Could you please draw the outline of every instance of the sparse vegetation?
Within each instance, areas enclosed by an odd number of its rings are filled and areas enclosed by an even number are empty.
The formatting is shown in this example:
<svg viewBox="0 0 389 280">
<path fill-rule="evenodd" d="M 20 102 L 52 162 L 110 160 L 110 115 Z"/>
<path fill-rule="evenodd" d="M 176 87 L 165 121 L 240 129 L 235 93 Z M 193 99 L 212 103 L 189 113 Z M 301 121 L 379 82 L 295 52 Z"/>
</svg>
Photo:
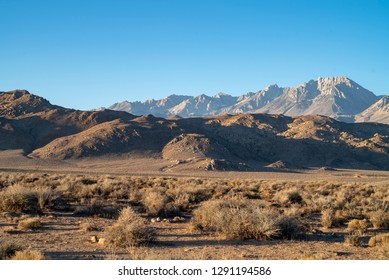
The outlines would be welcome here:
<svg viewBox="0 0 389 280">
<path fill-rule="evenodd" d="M 181 230 L 181 236 L 201 236 L 211 240 L 224 239 L 225 244 L 244 242 L 251 238 L 269 244 L 290 239 L 326 240 L 333 239 L 348 245 L 354 250 L 361 246 L 366 248 L 364 241 L 371 235 L 369 245 L 387 249 L 388 220 L 387 203 L 389 192 L 386 183 L 329 183 L 325 182 L 277 181 L 229 179 L 107 176 L 99 175 L 19 174 L 0 173 L 0 221 L 3 225 L 0 234 L 0 243 L 5 244 L 2 239 L 13 241 L 20 237 L 28 239 L 38 235 L 42 236 L 53 228 L 61 225 L 55 221 L 59 218 L 71 217 L 77 224 L 62 226 L 67 230 L 76 230 L 81 237 L 80 244 L 89 244 L 95 247 L 88 250 L 110 250 L 120 259 L 127 258 L 121 250 L 125 251 L 132 258 L 157 258 L 169 254 L 162 250 L 154 253 L 155 247 L 142 246 L 155 241 L 161 249 L 168 235 L 164 230 Z M 209 258 L 204 249 L 200 255 L 188 247 L 189 254 L 183 251 L 172 258 L 186 255 L 195 258 Z M 20 249 L 11 246 L 3 246 L 3 258 L 11 259 Z M 17 258 L 39 258 L 38 254 L 19 252 Z M 332 259 L 333 255 L 314 252 L 312 258 L 321 258 Z M 386 253 L 377 254 L 376 258 L 385 258 Z M 63 244 L 69 246 L 74 241 L 66 240 Z M 335 258 L 353 258 L 339 254 Z M 300 254 L 298 258 L 309 258 Z M 43 224 L 45 230 L 38 230 Z M 32 247 L 30 251 L 41 248 Z M 232 258 L 226 254 L 223 258 Z M 239 259 L 240 255 L 233 255 Z"/>
<path fill-rule="evenodd" d="M 323 209 L 321 213 L 321 222 L 324 228 L 331 228 L 333 226 L 334 222 L 334 213 L 332 209 Z"/>
<path fill-rule="evenodd" d="M 42 223 L 40 218 L 29 218 L 19 221 L 18 225 L 18 229 L 21 230 L 34 230 L 38 229 L 42 227 Z"/>
<path fill-rule="evenodd" d="M 96 231 L 98 229 L 96 225 L 94 225 L 96 224 L 90 221 L 85 221 L 81 223 L 80 224 L 80 230 L 85 232 Z"/>
<path fill-rule="evenodd" d="M 348 227 L 347 228 L 350 232 L 355 233 L 357 233 L 361 235 L 364 233 L 367 228 L 367 222 L 364 218 L 363 220 L 353 219 L 348 223 Z"/>
<path fill-rule="evenodd" d="M 369 242 L 369 246 L 373 247 L 378 246 L 385 247 L 389 247 L 389 235 L 388 233 L 386 234 L 380 234 L 370 238 Z"/>
<path fill-rule="evenodd" d="M 146 192 L 144 197 L 143 199 L 143 203 L 145 207 L 148 214 L 152 216 L 162 215 L 167 211 L 166 207 L 168 198 L 166 196 L 162 191 L 154 190 L 156 189 L 151 189 L 150 191 Z"/>
<path fill-rule="evenodd" d="M 130 206 L 121 210 L 118 220 L 111 226 L 105 230 L 105 235 L 108 242 L 109 243 L 116 246 L 126 246 L 124 247 L 133 246 L 146 245 L 155 239 L 155 233 L 154 229 L 146 225 L 146 221 L 137 214 Z"/>
<path fill-rule="evenodd" d="M 47 259 L 42 252 L 36 250 L 26 249 L 27 250 L 20 251 L 16 251 L 14 256 L 13 256 L 9 259 L 14 260 L 47 260 Z"/>
<path fill-rule="evenodd" d="M 39 205 L 38 198 L 35 192 L 29 188 L 23 186 L 18 184 L 16 184 L 8 187 L 1 191 L 0 196 L 0 207 L 1 211 L 15 213 L 37 213 L 40 209 Z"/>
<path fill-rule="evenodd" d="M 389 229 L 389 212 L 383 210 L 379 210 L 370 214 L 370 220 L 372 223 L 375 229 Z"/>
<path fill-rule="evenodd" d="M 355 235 L 347 235 L 349 236 L 345 236 L 345 244 L 353 246 L 361 246 L 362 244 L 361 238 L 359 236 Z"/>
<path fill-rule="evenodd" d="M 3 260 L 8 259 L 14 256 L 16 252 L 16 251 L 21 250 L 21 248 L 20 246 L 13 242 L 6 241 L 4 242 L 0 242 L 0 260 Z"/>
<path fill-rule="evenodd" d="M 193 215 L 192 225 L 194 229 L 213 232 L 220 234 L 227 239 L 252 239 L 263 240 L 283 236 L 289 238 L 297 236 L 300 230 L 300 228 L 296 220 L 289 217 L 281 217 L 276 211 L 267 209 L 260 204 L 244 199 L 231 199 L 229 200 L 220 200 L 204 202 L 198 209 L 196 209 Z"/>
</svg>

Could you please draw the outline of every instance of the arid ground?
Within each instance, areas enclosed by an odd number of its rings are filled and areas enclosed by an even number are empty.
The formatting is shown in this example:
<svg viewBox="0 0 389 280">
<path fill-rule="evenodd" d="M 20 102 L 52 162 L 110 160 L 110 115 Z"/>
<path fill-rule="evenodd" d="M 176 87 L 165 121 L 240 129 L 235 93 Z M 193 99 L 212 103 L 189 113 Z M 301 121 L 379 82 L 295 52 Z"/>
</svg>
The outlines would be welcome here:
<svg viewBox="0 0 389 280">
<path fill-rule="evenodd" d="M 28 158 L 9 152 L 1 152 L 0 171 L 0 251 L 2 259 L 267 259 L 389 259 L 389 187 L 389 172 L 380 171 L 347 170 L 324 168 L 295 170 L 283 169 L 278 171 L 246 172 L 211 171 L 188 169 L 169 171 L 169 162 L 164 160 L 137 158 L 99 158 L 84 160 L 51 162 Z"/>
</svg>

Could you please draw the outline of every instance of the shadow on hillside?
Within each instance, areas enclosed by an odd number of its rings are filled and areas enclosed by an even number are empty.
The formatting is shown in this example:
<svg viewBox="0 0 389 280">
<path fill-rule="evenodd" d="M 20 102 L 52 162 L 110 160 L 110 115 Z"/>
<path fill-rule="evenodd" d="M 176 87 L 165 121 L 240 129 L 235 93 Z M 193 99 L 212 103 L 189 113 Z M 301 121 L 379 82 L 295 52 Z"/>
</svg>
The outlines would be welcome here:
<svg viewBox="0 0 389 280">
<path fill-rule="evenodd" d="M 317 133 L 328 134 L 338 140 L 320 140 L 309 138 L 296 138 L 281 136 L 295 119 L 283 116 L 259 114 L 236 116 L 228 116 L 213 118 L 194 118 L 170 120 L 148 116 L 135 117 L 129 114 L 122 116 L 124 112 L 86 112 L 67 110 L 53 110 L 44 118 L 33 116 L 20 119 L 12 119 L 6 120 L 15 127 L 16 139 L 24 134 L 28 140 L 14 143 L 15 148 L 23 148 L 26 155 L 35 149 L 44 146 L 57 138 L 78 133 L 95 125 L 113 120 L 118 120 L 117 124 L 112 125 L 112 137 L 98 141 L 89 146 L 84 144 L 79 147 L 86 150 L 78 157 L 89 157 L 123 153 L 138 152 L 146 156 L 152 153 L 160 154 L 167 143 L 179 135 L 192 133 L 205 135 L 218 145 L 225 147 L 228 152 L 226 158 L 220 159 L 232 163 L 224 170 L 233 171 L 255 171 L 297 173 L 304 168 L 315 167 L 324 167 L 373 170 L 389 170 L 389 160 L 387 148 L 364 144 L 356 144 L 352 146 L 338 139 L 340 133 L 354 135 L 355 141 L 366 141 L 374 136 L 378 132 L 384 137 L 389 136 L 388 126 L 376 124 L 348 124 L 324 120 L 316 125 L 328 129 Z M 270 168 L 265 166 L 279 161 L 287 163 L 287 168 Z M 101 135 L 91 132 L 90 136 L 93 141 Z M 222 125 L 220 119 L 226 118 L 228 125 Z M 125 129 L 119 129 L 116 125 L 125 126 Z M 108 141 L 101 144 L 99 141 Z M 384 151 L 378 152 L 379 148 Z"/>
</svg>

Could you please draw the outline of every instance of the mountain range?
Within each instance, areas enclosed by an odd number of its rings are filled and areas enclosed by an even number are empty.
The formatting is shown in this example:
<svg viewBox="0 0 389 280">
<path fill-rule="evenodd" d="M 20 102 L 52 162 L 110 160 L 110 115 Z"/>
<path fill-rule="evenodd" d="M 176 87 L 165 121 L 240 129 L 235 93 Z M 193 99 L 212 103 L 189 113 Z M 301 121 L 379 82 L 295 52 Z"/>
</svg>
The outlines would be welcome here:
<svg viewBox="0 0 389 280">
<path fill-rule="evenodd" d="M 374 123 L 345 123 L 326 116 L 312 115 L 290 117 L 280 114 L 242 114 L 184 118 L 177 117 L 163 118 L 150 115 L 137 116 L 126 112 L 108 110 L 82 111 L 65 108 L 52 104 L 47 100 L 23 90 L 16 90 L 8 92 L 0 92 L 0 153 L 11 150 L 21 150 L 26 158 L 30 159 L 67 161 L 85 158 L 113 157 L 126 155 L 127 158 L 138 157 L 158 159 L 166 164 L 166 171 L 181 168 L 213 170 L 244 170 L 251 171 L 280 168 L 294 169 L 318 167 L 324 167 L 389 170 L 389 125 Z M 369 118 L 385 114 L 387 98 L 375 105 L 363 117 Z M 233 101 L 229 96 L 219 95 L 220 105 Z M 295 96 L 305 95 L 302 86 L 300 92 L 287 90 Z M 265 91 L 274 93 L 279 90 L 274 85 Z M 155 101 L 156 107 L 161 103 Z M 309 82 L 305 87 L 310 88 Z"/>
<path fill-rule="evenodd" d="M 131 102 L 125 101 L 111 105 L 108 109 L 128 112 L 137 115 L 144 115 L 151 114 L 155 116 L 167 118 L 173 116 L 187 117 L 206 116 L 215 116 L 225 114 L 256 113 L 281 114 L 288 116 L 311 115 L 321 115 L 347 122 L 376 122 L 389 123 L 387 97 L 379 97 L 350 79 L 346 77 L 330 77 L 313 80 L 296 87 L 280 87 L 276 85 L 271 85 L 255 93 L 251 92 L 238 97 L 234 97 L 228 94 L 220 93 L 212 97 L 205 95 L 201 95 L 194 97 L 183 95 L 171 95 L 160 100 L 151 99 L 144 102 Z"/>
</svg>

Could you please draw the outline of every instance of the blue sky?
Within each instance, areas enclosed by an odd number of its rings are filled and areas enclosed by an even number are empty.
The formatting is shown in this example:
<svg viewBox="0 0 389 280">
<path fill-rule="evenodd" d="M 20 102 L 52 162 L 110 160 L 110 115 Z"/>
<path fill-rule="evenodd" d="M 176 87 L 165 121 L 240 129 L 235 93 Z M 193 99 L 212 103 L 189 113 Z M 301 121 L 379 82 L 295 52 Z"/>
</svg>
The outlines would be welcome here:
<svg viewBox="0 0 389 280">
<path fill-rule="evenodd" d="M 378 95 L 389 94 L 389 1 L 377 0 L 300 1 L 274 0 L 259 1 L 251 0 L 180 0 L 106 0 L 59 0 L 55 1 L 33 0 L 0 0 L 0 90 L 24 89 L 48 99 L 54 104 L 79 109 L 89 109 L 110 105 L 117 101 L 156 99 L 172 94 L 209 95 L 225 92 L 235 96 L 262 89 L 267 85 L 276 83 L 281 86 L 294 86 L 318 77 L 345 75 Z"/>
</svg>

